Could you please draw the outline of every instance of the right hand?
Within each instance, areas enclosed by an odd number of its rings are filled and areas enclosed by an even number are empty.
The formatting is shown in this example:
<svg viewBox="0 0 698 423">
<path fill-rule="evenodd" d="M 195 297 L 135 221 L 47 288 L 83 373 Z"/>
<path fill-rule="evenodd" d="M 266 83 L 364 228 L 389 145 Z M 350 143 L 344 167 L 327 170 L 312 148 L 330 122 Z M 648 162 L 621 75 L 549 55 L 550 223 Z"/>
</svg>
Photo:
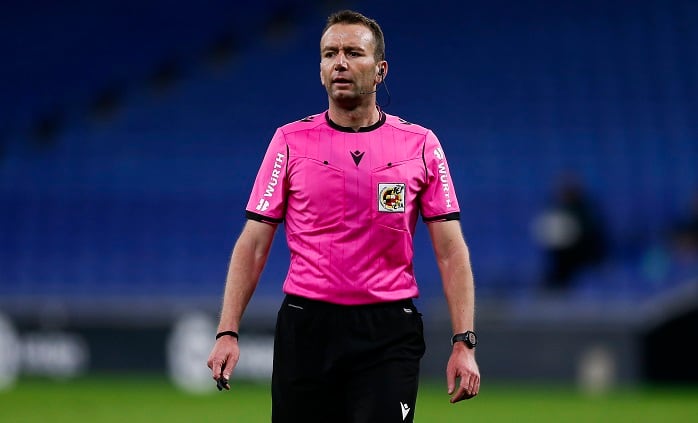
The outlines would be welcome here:
<svg viewBox="0 0 698 423">
<path fill-rule="evenodd" d="M 208 367 L 212 370 L 212 378 L 217 381 L 222 378 L 229 380 L 238 362 L 240 353 L 238 342 L 236 338 L 229 336 L 224 336 L 217 340 L 209 356 L 207 363 Z M 228 385 L 224 386 L 228 390 L 230 389 Z"/>
</svg>

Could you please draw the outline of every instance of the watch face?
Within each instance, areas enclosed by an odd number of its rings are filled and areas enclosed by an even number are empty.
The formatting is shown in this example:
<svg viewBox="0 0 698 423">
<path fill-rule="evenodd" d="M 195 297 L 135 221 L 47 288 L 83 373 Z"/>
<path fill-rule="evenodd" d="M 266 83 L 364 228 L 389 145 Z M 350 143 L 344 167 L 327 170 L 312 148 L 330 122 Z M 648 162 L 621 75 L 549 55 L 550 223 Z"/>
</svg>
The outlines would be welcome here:
<svg viewBox="0 0 698 423">
<path fill-rule="evenodd" d="M 467 336 L 467 342 L 473 346 L 476 345 L 477 341 L 477 338 L 474 332 L 468 332 L 466 336 Z"/>
</svg>

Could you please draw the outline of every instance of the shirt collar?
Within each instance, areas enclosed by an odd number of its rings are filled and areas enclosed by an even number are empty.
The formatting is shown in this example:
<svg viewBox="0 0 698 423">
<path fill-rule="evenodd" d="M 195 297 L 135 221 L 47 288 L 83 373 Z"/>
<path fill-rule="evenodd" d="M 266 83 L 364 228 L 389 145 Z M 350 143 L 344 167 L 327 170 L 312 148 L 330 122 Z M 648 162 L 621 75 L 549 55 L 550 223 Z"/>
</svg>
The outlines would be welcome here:
<svg viewBox="0 0 698 423">
<path fill-rule="evenodd" d="M 378 128 L 384 124 L 386 120 L 386 115 L 383 111 L 379 109 L 379 120 L 375 123 L 369 126 L 365 127 L 361 127 L 356 131 L 352 128 L 339 125 L 331 120 L 329 116 L 329 111 L 325 111 L 325 118 L 329 126 L 337 130 L 344 132 L 348 132 L 352 133 L 359 132 L 368 132 L 374 130 Z"/>
</svg>

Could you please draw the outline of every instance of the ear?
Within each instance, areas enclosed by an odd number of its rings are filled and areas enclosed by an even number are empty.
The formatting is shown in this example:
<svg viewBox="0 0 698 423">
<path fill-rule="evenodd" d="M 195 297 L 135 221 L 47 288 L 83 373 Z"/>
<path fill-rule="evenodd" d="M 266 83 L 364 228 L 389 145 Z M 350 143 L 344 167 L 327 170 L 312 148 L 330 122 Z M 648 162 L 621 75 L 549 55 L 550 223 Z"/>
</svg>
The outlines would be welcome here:
<svg viewBox="0 0 698 423">
<path fill-rule="evenodd" d="M 379 83 L 383 82 L 387 74 L 388 66 L 388 65 L 386 61 L 382 61 L 378 63 L 376 70 L 376 83 Z"/>
</svg>

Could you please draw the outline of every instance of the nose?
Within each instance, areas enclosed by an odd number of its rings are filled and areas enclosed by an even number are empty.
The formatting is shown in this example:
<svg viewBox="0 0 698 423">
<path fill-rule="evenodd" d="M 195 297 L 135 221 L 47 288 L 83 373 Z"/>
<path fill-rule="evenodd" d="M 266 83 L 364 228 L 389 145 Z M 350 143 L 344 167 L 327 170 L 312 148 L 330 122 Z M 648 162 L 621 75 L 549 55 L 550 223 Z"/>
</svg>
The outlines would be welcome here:
<svg viewBox="0 0 698 423">
<path fill-rule="evenodd" d="M 336 57 L 336 60 L 334 65 L 334 69 L 337 70 L 345 70 L 346 68 L 346 58 L 344 54 L 345 53 L 339 52 Z"/>
</svg>

